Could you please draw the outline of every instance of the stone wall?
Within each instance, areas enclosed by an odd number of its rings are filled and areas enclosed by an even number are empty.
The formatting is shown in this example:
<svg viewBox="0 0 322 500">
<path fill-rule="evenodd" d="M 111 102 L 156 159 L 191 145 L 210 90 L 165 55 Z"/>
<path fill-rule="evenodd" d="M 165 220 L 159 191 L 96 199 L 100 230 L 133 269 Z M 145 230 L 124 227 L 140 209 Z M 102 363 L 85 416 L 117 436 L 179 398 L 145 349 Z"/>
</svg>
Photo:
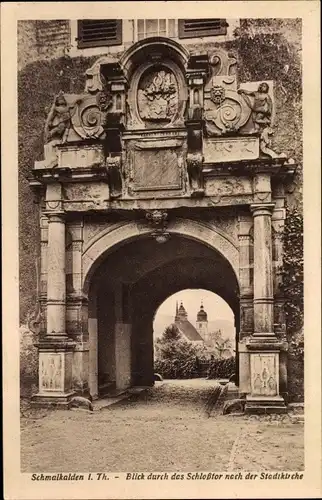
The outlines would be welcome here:
<svg viewBox="0 0 322 500">
<path fill-rule="evenodd" d="M 37 60 L 49 60 L 61 57 L 65 55 L 70 44 L 70 22 L 67 20 L 40 20 L 36 21 L 18 21 L 18 68 L 21 69 L 28 64 Z"/>
</svg>

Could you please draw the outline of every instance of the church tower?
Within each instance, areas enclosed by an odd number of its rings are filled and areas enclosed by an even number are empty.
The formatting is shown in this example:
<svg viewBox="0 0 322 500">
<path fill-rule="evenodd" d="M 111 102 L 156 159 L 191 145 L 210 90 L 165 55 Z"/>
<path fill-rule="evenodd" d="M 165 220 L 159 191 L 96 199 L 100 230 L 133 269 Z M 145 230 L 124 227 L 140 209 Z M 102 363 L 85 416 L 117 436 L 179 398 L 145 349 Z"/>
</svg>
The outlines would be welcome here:
<svg viewBox="0 0 322 500">
<path fill-rule="evenodd" d="M 208 324 L 208 320 L 206 310 L 205 312 L 204 308 L 202 301 L 201 304 L 199 312 L 197 313 L 197 317 L 196 328 L 201 337 L 203 338 L 205 343 L 208 343 L 210 339 L 209 340 Z"/>
<path fill-rule="evenodd" d="M 180 321 L 187 320 L 188 316 L 188 315 L 184 307 L 182 301 L 179 308 L 178 307 L 178 303 L 176 303 L 176 309 L 175 322 Z"/>
</svg>

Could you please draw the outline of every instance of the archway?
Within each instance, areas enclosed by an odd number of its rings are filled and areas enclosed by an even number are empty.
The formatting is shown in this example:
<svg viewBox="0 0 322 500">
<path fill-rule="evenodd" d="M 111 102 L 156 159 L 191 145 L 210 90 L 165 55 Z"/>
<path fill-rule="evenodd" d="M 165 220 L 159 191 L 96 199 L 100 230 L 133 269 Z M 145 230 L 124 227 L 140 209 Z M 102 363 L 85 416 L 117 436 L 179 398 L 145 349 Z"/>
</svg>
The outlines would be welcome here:
<svg viewBox="0 0 322 500">
<path fill-rule="evenodd" d="M 217 294 L 227 302 L 234 313 L 236 330 L 239 331 L 239 288 L 235 270 L 232 264 L 237 265 L 238 251 L 226 237 L 210 228 L 191 221 L 180 220 L 169 229 L 171 236 L 168 242 L 162 245 L 156 243 L 148 229 L 139 230 L 135 224 L 118 227 L 111 233 L 102 234 L 87 245 L 82 265 L 85 272 L 84 288 L 89 298 L 90 372 L 90 390 L 93 395 L 114 387 L 121 390 L 133 385 L 146 386 L 154 384 L 153 355 L 153 321 L 156 310 L 165 299 L 177 291 L 188 288 L 204 288 Z"/>
</svg>

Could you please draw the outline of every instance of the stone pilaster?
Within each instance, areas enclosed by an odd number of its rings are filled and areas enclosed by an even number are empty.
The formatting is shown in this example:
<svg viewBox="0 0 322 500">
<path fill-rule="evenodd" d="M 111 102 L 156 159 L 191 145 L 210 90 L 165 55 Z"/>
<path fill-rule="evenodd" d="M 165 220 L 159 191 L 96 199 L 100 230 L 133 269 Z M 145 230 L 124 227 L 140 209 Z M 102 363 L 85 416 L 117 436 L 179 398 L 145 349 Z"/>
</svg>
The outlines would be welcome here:
<svg viewBox="0 0 322 500">
<path fill-rule="evenodd" d="M 46 333 L 41 338 L 37 346 L 39 351 L 39 392 L 33 398 L 34 404 L 41 405 L 52 404 L 62 406 L 68 406 L 72 393 L 72 361 L 74 345 L 68 338 L 66 331 L 66 283 L 65 262 L 66 258 L 65 251 L 65 219 L 62 207 L 61 195 L 61 188 L 58 184 L 48 187 L 46 204 L 48 209 L 46 213 L 48 222 L 47 272 L 47 302 Z"/>
<path fill-rule="evenodd" d="M 271 220 L 274 203 L 255 203 L 251 206 L 254 222 L 254 331 L 253 335 L 246 344 L 249 354 L 250 382 L 250 392 L 247 396 L 247 401 L 245 409 L 247 413 L 257 413 L 286 412 L 284 400 L 280 395 L 280 352 L 283 346 L 276 337 L 274 331 L 274 308 L 273 285 L 272 246 L 272 231 Z"/>
<path fill-rule="evenodd" d="M 273 293 L 273 279 L 272 256 L 272 241 L 271 218 L 274 204 L 270 203 L 260 203 L 251 205 L 254 221 L 254 336 L 269 337 L 274 336 Z"/>
<path fill-rule="evenodd" d="M 65 221 L 62 213 L 48 214 L 48 227 L 47 276 L 47 335 L 54 336 L 61 336 L 66 337 L 66 284 L 65 261 Z"/>
</svg>

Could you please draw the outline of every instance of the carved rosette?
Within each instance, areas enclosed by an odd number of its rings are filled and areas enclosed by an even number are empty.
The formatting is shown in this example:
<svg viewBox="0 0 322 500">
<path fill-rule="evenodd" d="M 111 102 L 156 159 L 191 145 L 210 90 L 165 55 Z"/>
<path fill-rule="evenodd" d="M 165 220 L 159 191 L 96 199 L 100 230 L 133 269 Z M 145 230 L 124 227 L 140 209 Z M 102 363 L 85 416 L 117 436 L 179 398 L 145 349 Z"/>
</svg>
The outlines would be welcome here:
<svg viewBox="0 0 322 500">
<path fill-rule="evenodd" d="M 167 211 L 159 210 L 146 211 L 146 218 L 150 224 L 152 229 L 152 235 L 157 243 L 165 243 L 170 238 L 170 234 L 166 231 L 168 220 L 168 216 Z"/>
</svg>

